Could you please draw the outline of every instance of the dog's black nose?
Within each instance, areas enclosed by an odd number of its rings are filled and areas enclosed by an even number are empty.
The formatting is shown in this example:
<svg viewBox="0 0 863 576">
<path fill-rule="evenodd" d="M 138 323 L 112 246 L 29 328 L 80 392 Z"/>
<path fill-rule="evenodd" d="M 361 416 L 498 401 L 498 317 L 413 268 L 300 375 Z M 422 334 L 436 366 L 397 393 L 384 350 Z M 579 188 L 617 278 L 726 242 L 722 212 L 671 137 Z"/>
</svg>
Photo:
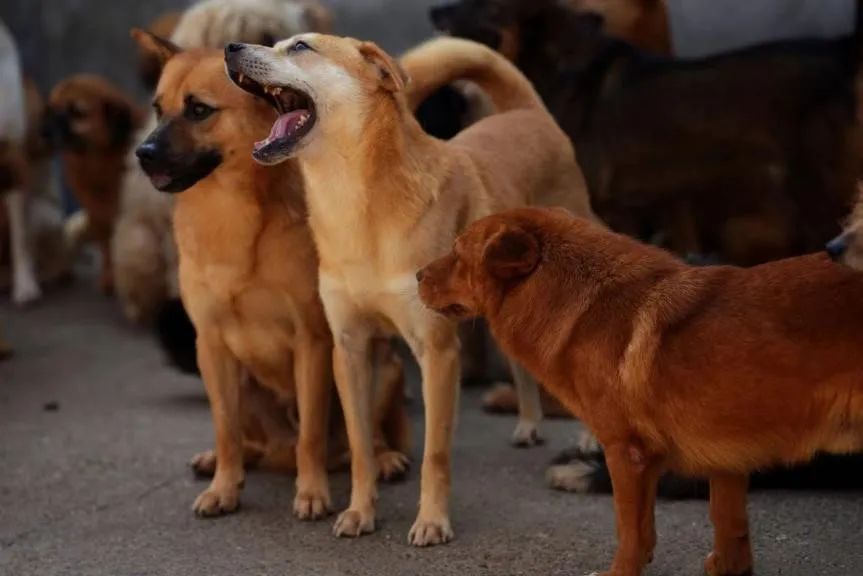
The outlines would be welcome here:
<svg viewBox="0 0 863 576">
<path fill-rule="evenodd" d="M 227 54 L 239 52 L 244 49 L 245 45 L 241 43 L 228 43 L 225 48 L 225 53 Z"/>
<path fill-rule="evenodd" d="M 420 269 L 416 274 L 416 278 L 418 282 L 421 282 L 424 276 L 424 272 L 423 269 Z"/>
<path fill-rule="evenodd" d="M 829 256 L 835 261 L 840 259 L 844 255 L 848 248 L 849 244 L 849 234 L 844 232 L 826 244 L 825 249 Z"/>
<path fill-rule="evenodd" d="M 156 144 L 153 142 L 145 141 L 136 149 L 135 153 L 139 161 L 151 162 L 156 159 L 158 150 Z"/>
</svg>

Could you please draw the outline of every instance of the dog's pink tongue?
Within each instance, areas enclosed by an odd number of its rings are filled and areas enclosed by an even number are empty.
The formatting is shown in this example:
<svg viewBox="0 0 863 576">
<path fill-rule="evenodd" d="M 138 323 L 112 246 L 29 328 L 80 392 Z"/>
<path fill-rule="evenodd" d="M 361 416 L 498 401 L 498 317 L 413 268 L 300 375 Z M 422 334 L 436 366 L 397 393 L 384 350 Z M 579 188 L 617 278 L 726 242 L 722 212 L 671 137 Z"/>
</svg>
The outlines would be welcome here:
<svg viewBox="0 0 863 576">
<path fill-rule="evenodd" d="M 295 110 L 280 116 L 275 122 L 267 139 L 255 143 L 256 148 L 261 148 L 273 142 L 287 137 L 298 128 L 303 119 L 308 118 L 309 114 L 308 110 Z"/>
</svg>

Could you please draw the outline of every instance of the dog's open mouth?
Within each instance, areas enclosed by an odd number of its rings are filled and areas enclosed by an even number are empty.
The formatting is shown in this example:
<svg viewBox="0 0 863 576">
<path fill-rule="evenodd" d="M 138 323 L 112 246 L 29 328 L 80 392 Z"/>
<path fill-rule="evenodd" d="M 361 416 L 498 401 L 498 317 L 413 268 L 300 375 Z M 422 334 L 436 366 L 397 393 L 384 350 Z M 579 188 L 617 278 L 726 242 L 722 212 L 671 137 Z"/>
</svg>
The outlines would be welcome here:
<svg viewBox="0 0 863 576">
<path fill-rule="evenodd" d="M 256 159 L 262 162 L 271 163 L 281 161 L 292 153 L 300 142 L 313 128 L 317 119 L 314 102 L 310 96 L 301 90 L 284 86 L 270 86 L 262 84 L 238 72 L 230 70 L 229 75 L 236 85 L 248 92 L 267 101 L 278 111 L 279 115 L 266 139 L 255 143 L 253 154 Z"/>
</svg>

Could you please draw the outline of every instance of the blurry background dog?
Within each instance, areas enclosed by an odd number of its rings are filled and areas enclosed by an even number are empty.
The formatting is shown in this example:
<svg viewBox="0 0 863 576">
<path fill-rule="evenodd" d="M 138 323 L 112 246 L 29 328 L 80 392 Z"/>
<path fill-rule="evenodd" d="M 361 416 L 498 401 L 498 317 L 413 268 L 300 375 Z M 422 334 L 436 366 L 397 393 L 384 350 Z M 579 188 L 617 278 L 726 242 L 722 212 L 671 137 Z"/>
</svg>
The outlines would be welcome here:
<svg viewBox="0 0 863 576">
<path fill-rule="evenodd" d="M 114 276 L 112 266 L 111 241 L 118 209 L 120 185 L 127 169 L 127 156 L 134 132 L 143 122 L 144 112 L 130 97 L 102 77 L 88 74 L 79 74 L 66 79 L 53 88 L 49 101 L 50 133 L 62 155 L 65 180 L 83 211 L 78 233 L 97 244 L 101 255 L 101 274 L 99 282 L 102 292 L 111 293 L 114 287 Z"/>
<path fill-rule="evenodd" d="M 27 154 L 27 112 L 24 83 L 15 42 L 5 25 L 0 22 L 0 82 L 4 88 L 0 106 L 0 183 L 8 216 L 8 229 L 10 233 L 12 268 L 12 298 L 18 304 L 25 304 L 39 298 L 41 294 L 36 275 L 36 266 L 29 223 L 29 196 L 27 191 L 30 186 L 29 164 Z"/>
</svg>

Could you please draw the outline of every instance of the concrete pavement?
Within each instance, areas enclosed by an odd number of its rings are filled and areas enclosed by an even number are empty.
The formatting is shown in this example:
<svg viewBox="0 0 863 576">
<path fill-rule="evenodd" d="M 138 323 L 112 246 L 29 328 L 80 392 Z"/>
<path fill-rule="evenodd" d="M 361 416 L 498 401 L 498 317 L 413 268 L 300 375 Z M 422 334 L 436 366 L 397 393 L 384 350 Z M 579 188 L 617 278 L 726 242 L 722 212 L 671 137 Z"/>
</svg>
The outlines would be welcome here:
<svg viewBox="0 0 863 576">
<path fill-rule="evenodd" d="M 414 550 L 406 544 L 406 535 L 414 517 L 418 495 L 418 467 L 414 467 L 405 483 L 381 486 L 378 532 L 358 540 L 339 540 L 330 535 L 332 518 L 319 523 L 301 523 L 291 517 L 292 479 L 260 473 L 249 474 L 239 514 L 209 521 L 194 518 L 189 506 L 204 484 L 194 480 L 186 464 L 190 455 L 211 445 L 211 425 L 201 383 L 168 369 L 148 336 L 124 325 L 115 306 L 85 281 L 51 292 L 40 306 L 22 312 L 0 304 L 0 326 L 17 350 L 17 357 L 0 365 L 0 576 L 94 575 L 114 576 L 275 575 L 581 575 L 608 566 L 614 547 L 613 509 L 610 497 L 561 494 L 546 490 L 543 481 L 544 464 L 574 436 L 575 423 L 555 422 L 545 425 L 546 446 L 520 451 L 507 445 L 514 420 L 482 414 L 477 390 L 465 391 L 455 449 L 452 515 L 457 538 L 449 546 Z M 860 494 L 753 494 L 750 508 L 758 574 L 792 576 L 859 576 L 863 571 L 863 499 Z M 657 510 L 659 543 L 649 576 L 698 575 L 712 539 L 705 502 L 663 502 Z M 339 508 L 347 502 L 349 482 L 345 473 L 333 477 L 333 496 Z M 421 413 L 417 400 L 413 407 L 419 440 Z"/>
</svg>

